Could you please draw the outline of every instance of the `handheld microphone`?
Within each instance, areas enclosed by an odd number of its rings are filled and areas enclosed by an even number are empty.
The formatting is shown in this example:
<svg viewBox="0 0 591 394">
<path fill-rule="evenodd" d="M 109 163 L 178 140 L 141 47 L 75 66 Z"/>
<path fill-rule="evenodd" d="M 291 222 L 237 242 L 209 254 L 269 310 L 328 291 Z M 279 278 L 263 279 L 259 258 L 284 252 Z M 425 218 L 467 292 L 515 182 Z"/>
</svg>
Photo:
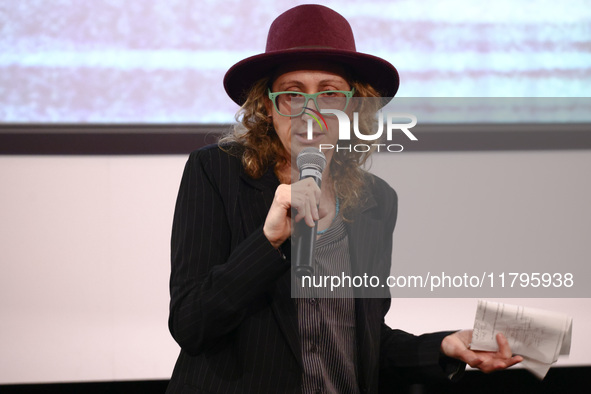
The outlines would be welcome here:
<svg viewBox="0 0 591 394">
<path fill-rule="evenodd" d="M 294 271 L 297 276 L 311 276 L 314 272 L 313 264 L 317 230 L 317 221 L 313 228 L 308 226 L 303 219 L 295 224 L 294 233 L 292 239 L 292 250 L 295 250 L 295 264 Z M 316 148 L 309 147 L 304 149 L 298 154 L 297 161 L 297 165 L 300 172 L 300 180 L 307 178 L 313 178 L 317 185 L 321 188 L 322 173 L 326 165 L 326 159 L 324 154 Z"/>
</svg>

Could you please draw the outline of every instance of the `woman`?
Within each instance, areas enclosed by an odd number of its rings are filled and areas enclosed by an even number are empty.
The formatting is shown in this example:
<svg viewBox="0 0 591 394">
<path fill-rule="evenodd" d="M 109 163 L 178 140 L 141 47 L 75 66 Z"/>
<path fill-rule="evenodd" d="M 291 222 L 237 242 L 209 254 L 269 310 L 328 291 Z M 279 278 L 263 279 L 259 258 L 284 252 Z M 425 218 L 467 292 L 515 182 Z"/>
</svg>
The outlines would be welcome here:
<svg viewBox="0 0 591 394">
<path fill-rule="evenodd" d="M 471 331 L 427 334 L 419 337 L 387 327 L 383 322 L 391 300 L 374 298 L 292 299 L 290 293 L 291 209 L 297 210 L 296 221 L 302 220 L 312 227 L 317 220 L 320 235 L 316 251 L 316 263 L 354 269 L 355 261 L 368 261 L 388 273 L 397 205 L 396 194 L 385 182 L 364 172 L 360 166 L 367 157 L 327 150 L 321 190 L 311 179 L 296 181 L 300 177 L 293 159 L 305 147 L 325 143 L 335 145 L 338 137 L 330 125 L 327 132 L 314 131 L 311 142 L 307 137 L 308 115 L 302 106 L 315 110 L 323 104 L 322 97 L 393 97 L 398 87 L 398 76 L 394 67 L 382 59 L 356 52 L 350 25 L 342 16 L 323 6 L 305 5 L 292 8 L 277 18 L 270 28 L 266 52 L 239 62 L 227 72 L 224 83 L 229 96 L 241 106 L 241 130 L 221 140 L 220 144 L 191 153 L 182 180 L 173 223 L 170 329 L 181 350 L 167 393 L 299 393 L 304 392 L 349 393 L 395 391 L 401 382 L 454 375 L 463 368 L 464 362 L 487 371 L 505 368 L 522 359 L 512 356 L 506 340 L 500 335 L 498 353 L 471 352 L 467 347 L 471 338 Z M 296 97 L 305 95 L 305 104 L 298 104 Z"/>
</svg>

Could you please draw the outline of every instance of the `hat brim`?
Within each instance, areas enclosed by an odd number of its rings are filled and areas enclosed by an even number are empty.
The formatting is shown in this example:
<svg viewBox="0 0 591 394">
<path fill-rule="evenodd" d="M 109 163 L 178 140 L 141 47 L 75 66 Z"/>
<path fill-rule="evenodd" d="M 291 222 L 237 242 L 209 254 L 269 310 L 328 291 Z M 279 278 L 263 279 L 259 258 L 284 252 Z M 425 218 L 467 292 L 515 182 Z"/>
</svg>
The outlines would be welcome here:
<svg viewBox="0 0 591 394">
<path fill-rule="evenodd" d="M 352 71 L 356 79 L 368 83 L 378 91 L 382 97 L 393 98 L 399 88 L 399 76 L 395 67 L 387 61 L 378 57 L 363 53 L 344 50 L 321 48 L 307 48 L 263 53 L 247 58 L 237 63 L 229 69 L 224 78 L 224 88 L 231 99 L 239 105 L 243 105 L 250 89 L 256 81 L 269 76 L 278 66 L 300 61 L 311 60 L 321 60 L 345 65 Z"/>
</svg>

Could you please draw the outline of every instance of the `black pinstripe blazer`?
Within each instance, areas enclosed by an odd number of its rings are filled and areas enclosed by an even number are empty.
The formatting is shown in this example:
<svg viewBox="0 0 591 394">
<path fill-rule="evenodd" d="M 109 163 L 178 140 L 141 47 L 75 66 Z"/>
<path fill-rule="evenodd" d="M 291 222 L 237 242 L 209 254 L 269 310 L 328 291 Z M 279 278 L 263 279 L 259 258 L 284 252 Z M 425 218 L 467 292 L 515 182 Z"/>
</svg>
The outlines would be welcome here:
<svg viewBox="0 0 591 394">
<path fill-rule="evenodd" d="M 299 340 L 296 307 L 290 295 L 290 272 L 289 241 L 282 246 L 284 256 L 270 245 L 263 233 L 262 227 L 279 181 L 270 169 L 261 179 L 255 180 L 245 175 L 239 159 L 224 152 L 215 145 L 191 153 L 185 168 L 176 205 L 171 242 L 172 266 L 170 284 L 171 297 L 169 327 L 181 350 L 166 393 L 300 393 L 303 367 Z M 439 349 L 444 333 L 429 334 L 418 337 L 399 330 L 393 330 L 384 324 L 384 317 L 390 307 L 390 299 L 359 299 L 355 302 L 359 380 L 362 392 L 375 393 L 387 388 L 395 390 L 399 381 L 443 374 Z M 370 198 L 347 226 L 353 267 L 362 267 L 361 261 L 372 266 L 356 270 L 371 269 L 389 275 L 393 233 L 398 201 L 395 192 L 382 180 L 373 176 Z M 379 381 L 389 380 L 380 390 Z"/>
</svg>

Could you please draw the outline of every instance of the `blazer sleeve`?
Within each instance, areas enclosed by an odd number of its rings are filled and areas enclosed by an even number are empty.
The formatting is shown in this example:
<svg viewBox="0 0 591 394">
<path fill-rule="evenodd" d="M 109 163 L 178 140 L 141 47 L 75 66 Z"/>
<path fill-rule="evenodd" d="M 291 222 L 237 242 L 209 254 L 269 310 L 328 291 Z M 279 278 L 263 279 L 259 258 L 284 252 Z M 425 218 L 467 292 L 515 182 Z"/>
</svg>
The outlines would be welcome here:
<svg viewBox="0 0 591 394">
<path fill-rule="evenodd" d="M 186 163 L 179 190 L 173 221 L 171 243 L 171 266 L 170 289 L 171 297 L 169 321 L 170 332 L 181 348 L 191 355 L 195 355 L 205 350 L 236 328 L 248 314 L 254 300 L 262 297 L 267 288 L 289 269 L 290 264 L 280 252 L 272 246 L 264 235 L 261 226 L 232 249 L 232 237 L 237 237 L 237 230 L 230 227 L 229 215 L 236 213 L 228 207 L 237 205 L 228 202 L 227 185 L 222 182 L 237 182 L 239 170 L 232 158 L 216 148 L 193 152 Z"/>
<path fill-rule="evenodd" d="M 455 331 L 448 331 L 425 334 L 417 336 L 401 330 L 393 329 L 383 323 L 381 338 L 381 359 L 380 364 L 382 384 L 388 381 L 394 382 L 403 381 L 407 383 L 433 382 L 433 380 L 443 379 L 458 380 L 465 368 L 465 363 L 443 355 L 440 351 L 441 343 L 444 337 Z M 389 306 L 389 301 L 386 305 Z"/>
</svg>

